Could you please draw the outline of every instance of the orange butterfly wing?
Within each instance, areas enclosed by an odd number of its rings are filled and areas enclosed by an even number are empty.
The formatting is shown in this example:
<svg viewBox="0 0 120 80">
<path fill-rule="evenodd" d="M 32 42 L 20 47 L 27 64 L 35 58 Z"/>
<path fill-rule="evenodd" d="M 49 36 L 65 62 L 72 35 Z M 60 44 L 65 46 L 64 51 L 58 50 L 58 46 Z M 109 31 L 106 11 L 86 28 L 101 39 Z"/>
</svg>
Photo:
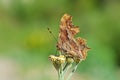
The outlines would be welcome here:
<svg viewBox="0 0 120 80">
<path fill-rule="evenodd" d="M 57 49 L 63 54 L 70 56 L 74 58 L 80 58 L 78 59 L 84 60 L 86 58 L 88 49 L 91 49 L 89 48 L 88 48 L 86 44 L 86 40 L 78 37 L 77 40 L 74 36 L 78 33 L 79 33 L 79 28 L 78 27 L 73 25 L 72 21 L 72 17 L 70 15 L 66 14 L 65 13 L 61 19 L 60 28 L 60 29 L 58 41 L 57 45 Z"/>
</svg>

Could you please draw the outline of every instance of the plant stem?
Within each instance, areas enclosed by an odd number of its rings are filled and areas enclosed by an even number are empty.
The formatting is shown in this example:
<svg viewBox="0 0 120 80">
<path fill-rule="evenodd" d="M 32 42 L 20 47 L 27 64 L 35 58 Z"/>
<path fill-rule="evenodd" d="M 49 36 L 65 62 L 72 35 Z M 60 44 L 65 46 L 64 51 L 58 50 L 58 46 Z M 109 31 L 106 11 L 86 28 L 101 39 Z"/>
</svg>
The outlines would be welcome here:
<svg viewBox="0 0 120 80">
<path fill-rule="evenodd" d="M 63 70 L 62 65 L 58 71 L 58 74 L 59 80 L 64 80 Z"/>
<path fill-rule="evenodd" d="M 65 76 L 65 74 L 72 65 L 73 64 L 66 63 L 65 67 L 63 69 L 63 76 Z"/>
<path fill-rule="evenodd" d="M 71 72 L 66 80 L 70 80 L 71 76 L 73 75 L 77 68 L 80 62 L 76 64 L 73 69 L 72 72 Z"/>
</svg>

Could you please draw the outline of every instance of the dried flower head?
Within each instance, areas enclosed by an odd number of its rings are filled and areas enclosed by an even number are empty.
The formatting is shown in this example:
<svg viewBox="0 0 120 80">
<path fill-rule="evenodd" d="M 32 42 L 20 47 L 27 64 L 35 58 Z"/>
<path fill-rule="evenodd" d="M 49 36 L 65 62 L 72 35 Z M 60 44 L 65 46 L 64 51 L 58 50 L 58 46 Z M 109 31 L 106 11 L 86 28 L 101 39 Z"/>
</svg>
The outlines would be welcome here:
<svg viewBox="0 0 120 80">
<path fill-rule="evenodd" d="M 54 66 L 56 69 L 57 71 L 61 66 L 61 65 L 65 63 L 66 59 L 64 55 L 54 56 L 56 55 L 50 55 L 49 58 L 52 62 Z"/>
</svg>

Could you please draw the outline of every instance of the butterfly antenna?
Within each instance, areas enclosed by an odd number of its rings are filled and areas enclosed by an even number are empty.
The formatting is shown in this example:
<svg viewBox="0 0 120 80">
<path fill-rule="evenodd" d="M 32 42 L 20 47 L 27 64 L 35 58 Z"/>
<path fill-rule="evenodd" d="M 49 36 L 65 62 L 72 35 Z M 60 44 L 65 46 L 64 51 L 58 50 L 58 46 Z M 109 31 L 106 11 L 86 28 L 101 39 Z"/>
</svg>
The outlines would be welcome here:
<svg viewBox="0 0 120 80">
<path fill-rule="evenodd" d="M 57 42 L 57 39 L 53 33 L 49 28 L 47 28 L 50 34 L 52 35 L 56 42 Z"/>
</svg>

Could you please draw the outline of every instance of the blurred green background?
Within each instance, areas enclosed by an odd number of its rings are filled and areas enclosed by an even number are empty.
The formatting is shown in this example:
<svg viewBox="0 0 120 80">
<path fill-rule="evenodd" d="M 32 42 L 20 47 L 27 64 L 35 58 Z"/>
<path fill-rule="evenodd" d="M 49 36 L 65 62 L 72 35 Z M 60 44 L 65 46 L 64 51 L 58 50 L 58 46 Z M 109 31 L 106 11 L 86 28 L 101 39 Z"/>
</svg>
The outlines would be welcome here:
<svg viewBox="0 0 120 80">
<path fill-rule="evenodd" d="M 57 80 L 57 73 L 50 61 L 48 60 L 48 56 L 51 54 L 56 54 L 56 42 L 47 30 L 47 27 L 49 27 L 57 38 L 58 34 L 60 22 L 60 19 L 64 13 L 67 13 L 73 16 L 73 23 L 76 25 L 80 26 L 80 28 L 81 32 L 76 36 L 84 37 L 83 38 L 87 39 L 87 42 L 90 48 L 92 48 L 88 53 L 87 59 L 80 64 L 75 75 L 73 76 L 72 80 L 120 80 L 120 0 L 0 0 L 0 80 Z"/>
</svg>

